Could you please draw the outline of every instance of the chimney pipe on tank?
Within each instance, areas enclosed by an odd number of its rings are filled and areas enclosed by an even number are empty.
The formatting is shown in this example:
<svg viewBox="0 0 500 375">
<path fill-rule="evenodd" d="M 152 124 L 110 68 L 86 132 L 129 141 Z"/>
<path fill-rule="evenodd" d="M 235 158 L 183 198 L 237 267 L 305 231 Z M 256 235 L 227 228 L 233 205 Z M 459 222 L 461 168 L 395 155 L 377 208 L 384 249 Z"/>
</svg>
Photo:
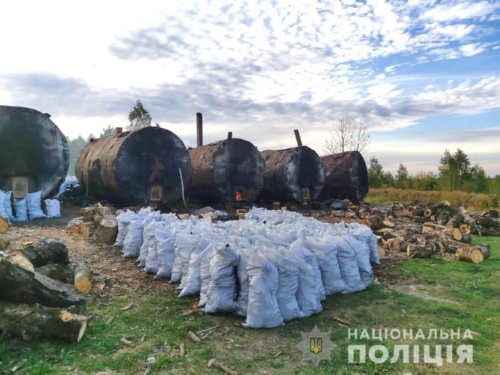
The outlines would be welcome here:
<svg viewBox="0 0 500 375">
<path fill-rule="evenodd" d="M 203 145 L 203 123 L 202 114 L 198 112 L 199 113 L 196 113 L 197 133 L 197 145 L 198 147 Z"/>
<path fill-rule="evenodd" d="M 294 131 L 296 139 L 297 145 L 298 147 L 302 147 L 302 143 L 300 134 L 298 129 L 295 129 Z"/>
</svg>

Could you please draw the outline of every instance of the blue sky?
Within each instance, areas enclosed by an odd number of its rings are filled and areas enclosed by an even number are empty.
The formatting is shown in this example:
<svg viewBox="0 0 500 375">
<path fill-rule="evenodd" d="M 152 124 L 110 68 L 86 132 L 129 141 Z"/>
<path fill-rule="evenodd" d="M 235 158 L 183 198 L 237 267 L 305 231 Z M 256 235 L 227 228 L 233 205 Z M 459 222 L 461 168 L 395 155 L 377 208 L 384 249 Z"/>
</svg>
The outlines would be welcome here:
<svg viewBox="0 0 500 375">
<path fill-rule="evenodd" d="M 175 131 L 188 146 L 195 143 L 195 112 L 204 113 L 206 142 L 220 139 L 229 131 L 256 144 L 260 149 L 290 147 L 294 145 L 293 128 L 299 128 L 304 142 L 323 154 L 325 141 L 340 118 L 365 124 L 370 131 L 371 141 L 365 157 L 376 156 L 389 171 L 404 163 L 411 172 L 435 171 L 440 156 L 446 148 L 453 150 L 459 147 L 469 154 L 472 162 L 481 164 L 491 176 L 500 172 L 500 1 L 486 0 L 443 1 L 425 0 L 393 1 L 374 0 L 358 1 L 299 1 L 295 0 L 263 1 L 141 1 L 89 1 L 83 2 L 53 1 L 49 2 L 29 1 L 5 2 L 0 13 L 0 103 L 32 107 L 52 114 L 52 118 L 69 138 L 98 132 L 108 125 L 121 126 L 127 123 L 127 114 L 137 99 L 141 99 L 156 123 Z"/>
</svg>

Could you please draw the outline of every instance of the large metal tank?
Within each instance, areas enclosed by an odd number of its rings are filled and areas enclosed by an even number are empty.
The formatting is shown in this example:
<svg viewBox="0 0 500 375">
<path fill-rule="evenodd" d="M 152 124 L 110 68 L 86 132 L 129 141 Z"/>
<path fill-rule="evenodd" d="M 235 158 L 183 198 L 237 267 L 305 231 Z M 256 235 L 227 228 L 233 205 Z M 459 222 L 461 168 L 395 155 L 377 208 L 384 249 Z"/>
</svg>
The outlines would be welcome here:
<svg viewBox="0 0 500 375">
<path fill-rule="evenodd" d="M 354 202 L 358 202 L 363 201 L 368 192 L 369 188 L 367 168 L 363 156 L 357 151 L 333 154 L 322 157 L 323 164 L 325 169 L 325 185 L 321 197 L 325 199 L 331 198 L 340 199 L 348 199 Z"/>
<path fill-rule="evenodd" d="M 56 125 L 50 120 L 50 115 L 42 113 L 34 109 L 10 106 L 0 106 L 0 188 L 4 190 L 17 190 L 12 181 L 22 181 L 28 188 L 28 192 L 41 191 L 44 198 L 56 192 L 66 176 L 69 165 L 69 152 L 66 138 Z"/>
<path fill-rule="evenodd" d="M 93 140 L 82 150 L 76 165 L 76 175 L 88 195 L 97 199 L 125 205 L 175 202 L 182 197 L 183 189 L 188 189 L 191 183 L 191 161 L 184 143 L 171 131 L 158 127 L 147 127 L 131 132 L 118 132 L 114 135 Z"/>
<path fill-rule="evenodd" d="M 194 199 L 208 203 L 217 202 L 232 203 L 236 201 L 252 202 L 257 199 L 263 187 L 264 162 L 258 150 L 252 143 L 242 139 L 232 138 L 222 141 L 197 147 L 189 150 L 193 169 L 193 182 L 190 194 Z"/>
<path fill-rule="evenodd" d="M 324 184 L 324 174 L 323 165 L 320 158 L 315 151 L 306 146 L 299 146 L 299 147 L 280 150 L 266 150 L 261 153 L 265 161 L 264 188 L 262 195 L 263 199 L 280 201 L 293 200 L 302 203 L 307 201 L 316 199 L 322 191 Z"/>
</svg>

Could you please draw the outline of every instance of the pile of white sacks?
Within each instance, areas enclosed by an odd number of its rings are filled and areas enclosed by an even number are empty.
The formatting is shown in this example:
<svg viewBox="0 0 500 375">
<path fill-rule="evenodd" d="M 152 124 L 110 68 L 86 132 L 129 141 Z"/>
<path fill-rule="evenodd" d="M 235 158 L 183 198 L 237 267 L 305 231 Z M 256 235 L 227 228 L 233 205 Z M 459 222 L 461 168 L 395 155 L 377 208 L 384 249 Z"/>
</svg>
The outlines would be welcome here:
<svg viewBox="0 0 500 375">
<path fill-rule="evenodd" d="M 30 193 L 25 197 L 21 199 L 13 199 L 12 191 L 6 192 L 0 189 L 0 216 L 10 222 L 26 222 L 32 220 L 46 218 L 57 218 L 61 216 L 61 211 L 60 202 L 56 199 L 45 199 L 42 206 L 42 193 L 41 191 Z M 45 210 L 41 207 L 44 206 Z"/>
<path fill-rule="evenodd" d="M 373 282 L 372 263 L 379 263 L 376 237 L 368 227 L 358 224 L 328 224 L 290 211 L 272 211 L 254 207 L 243 220 L 212 222 L 210 218 L 199 219 L 193 216 L 186 220 L 178 219 L 175 214 L 162 214 L 145 207 L 137 213 L 128 210 L 117 215 L 119 230 L 115 245 L 122 247 L 124 257 L 137 258 L 138 265 L 159 279 L 167 279 L 174 283 L 179 282 L 180 297 L 200 294 L 199 305 L 206 313 L 231 312 L 246 318 L 244 326 L 255 328 L 269 328 L 281 325 L 286 321 L 309 316 L 322 310 L 321 302 L 328 295 L 336 293 L 350 293 L 363 290 Z"/>
</svg>

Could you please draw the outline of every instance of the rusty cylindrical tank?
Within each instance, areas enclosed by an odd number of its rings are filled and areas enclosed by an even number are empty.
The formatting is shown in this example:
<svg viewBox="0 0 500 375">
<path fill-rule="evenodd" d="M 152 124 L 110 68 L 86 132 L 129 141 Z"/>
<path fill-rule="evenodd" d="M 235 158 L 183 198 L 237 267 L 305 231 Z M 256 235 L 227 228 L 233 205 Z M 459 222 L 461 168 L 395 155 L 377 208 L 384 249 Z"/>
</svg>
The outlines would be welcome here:
<svg viewBox="0 0 500 375">
<path fill-rule="evenodd" d="M 257 199 L 263 187 L 264 162 L 257 148 L 250 142 L 237 138 L 226 139 L 226 140 L 189 149 L 193 170 L 193 181 L 190 195 L 196 200 L 207 202 L 218 202 L 231 203 L 237 201 L 253 202 Z"/>
<path fill-rule="evenodd" d="M 348 199 L 354 202 L 358 202 L 363 201 L 369 189 L 367 168 L 363 156 L 357 151 L 333 154 L 322 157 L 323 164 L 325 169 L 325 186 L 323 191 L 321 197 L 325 199 L 333 198 L 338 199 Z"/>
<path fill-rule="evenodd" d="M 29 193 L 41 190 L 43 199 L 56 192 L 66 176 L 69 165 L 69 152 L 66 138 L 56 125 L 50 119 L 50 115 L 29 108 L 9 106 L 0 106 L 0 188 L 4 190 L 13 190 L 13 179 L 20 178 L 27 183 Z"/>
<path fill-rule="evenodd" d="M 169 203 L 179 200 L 182 196 L 182 187 L 179 169 L 182 173 L 182 181 L 185 190 L 189 188 L 191 181 L 191 164 L 188 152 L 183 142 L 171 131 L 158 127 L 147 127 L 131 132 L 121 132 L 114 135 L 94 140 L 85 146 L 78 159 L 76 166 L 76 175 L 88 195 L 95 198 L 125 205 L 140 204 L 147 204 L 153 202 Z"/>
<path fill-rule="evenodd" d="M 315 151 L 305 145 L 300 147 L 281 150 L 268 150 L 261 152 L 265 162 L 264 185 L 262 197 L 268 200 L 285 201 L 291 199 L 301 203 L 308 200 L 313 200 L 317 198 L 323 189 L 324 181 L 324 172 L 322 163 L 320 158 Z"/>
</svg>

